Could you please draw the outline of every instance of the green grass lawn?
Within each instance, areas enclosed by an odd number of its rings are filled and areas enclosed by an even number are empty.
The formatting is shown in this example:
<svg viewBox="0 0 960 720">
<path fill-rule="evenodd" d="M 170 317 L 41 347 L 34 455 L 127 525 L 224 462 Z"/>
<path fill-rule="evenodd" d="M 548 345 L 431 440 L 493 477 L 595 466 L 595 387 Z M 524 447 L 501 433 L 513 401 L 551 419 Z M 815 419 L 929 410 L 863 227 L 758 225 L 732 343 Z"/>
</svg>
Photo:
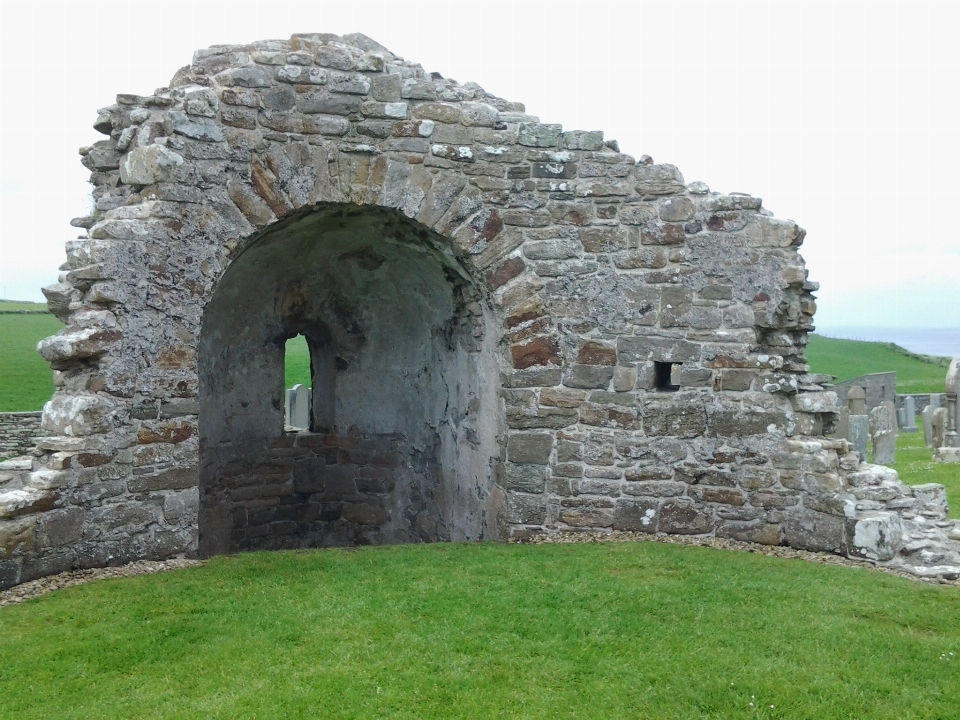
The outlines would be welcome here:
<svg viewBox="0 0 960 720">
<path fill-rule="evenodd" d="M 807 349 L 806 356 L 813 372 L 835 375 L 841 381 L 869 373 L 893 371 L 897 372 L 897 392 L 902 394 L 915 393 L 943 392 L 948 361 L 942 365 L 925 362 L 897 351 L 888 344 L 827 338 L 812 334 Z"/>
<path fill-rule="evenodd" d="M 51 314 L 0 314 L 0 357 L 3 363 L 0 372 L 0 412 L 39 410 L 54 392 L 51 367 L 35 350 L 38 341 L 59 331 L 64 325 Z"/>
<path fill-rule="evenodd" d="M 932 459 L 932 451 L 926 447 L 922 430 L 922 418 L 917 415 L 917 423 L 921 430 L 917 433 L 905 433 L 901 432 L 897 440 L 896 460 L 893 466 L 902 481 L 909 485 L 929 483 L 940 483 L 946 487 L 951 517 L 960 519 L 960 465 L 953 463 L 935 463 Z"/>
<path fill-rule="evenodd" d="M 285 388 L 290 389 L 296 384 L 301 384 L 307 387 L 312 386 L 310 371 L 310 360 L 308 347 L 305 339 L 302 335 L 298 336 L 287 341 L 285 348 Z"/>
<path fill-rule="evenodd" d="M 645 543 L 528 546 L 485 543 L 416 545 L 221 557 L 200 567 L 157 575 L 95 582 L 0 610 L 0 714 L 5 718 L 732 718 L 954 718 L 960 693 L 960 589 L 931 586 L 876 572 L 702 548 Z"/>
</svg>

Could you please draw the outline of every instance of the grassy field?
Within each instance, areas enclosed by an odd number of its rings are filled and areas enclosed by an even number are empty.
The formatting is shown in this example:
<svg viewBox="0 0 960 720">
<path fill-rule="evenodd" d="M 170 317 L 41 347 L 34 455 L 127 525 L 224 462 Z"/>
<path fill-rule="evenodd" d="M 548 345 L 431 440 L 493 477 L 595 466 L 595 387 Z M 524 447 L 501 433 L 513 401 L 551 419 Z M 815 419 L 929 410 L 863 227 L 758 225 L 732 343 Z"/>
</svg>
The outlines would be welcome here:
<svg viewBox="0 0 960 720">
<path fill-rule="evenodd" d="M 807 358 L 813 372 L 835 375 L 841 381 L 869 373 L 893 371 L 897 372 L 897 392 L 902 394 L 915 393 L 943 392 L 948 361 L 942 365 L 925 362 L 893 349 L 889 344 L 827 338 L 815 335 L 810 335 L 810 342 L 807 348 Z"/>
<path fill-rule="evenodd" d="M 46 303 L 39 303 L 16 301 L 0 300 L 0 313 L 7 312 L 20 312 L 25 311 L 29 312 L 44 313 L 48 312 Z"/>
<path fill-rule="evenodd" d="M 960 589 L 927 585 L 875 572 L 701 548 L 645 543 L 524 546 L 486 543 L 422 545 L 231 556 L 183 571 L 88 584 L 0 610 L 0 712 L 4 718 L 753 718 L 954 718 L 960 693 Z"/>
<path fill-rule="evenodd" d="M 39 410 L 53 393 L 52 372 L 48 364 L 35 350 L 38 341 L 59 331 L 64 325 L 52 314 L 16 314 L 0 313 L 0 357 L 3 363 L 0 373 L 0 412 Z M 0 310 L 22 309 L 14 306 L 30 305 L 18 303 L 4 303 Z M 33 309 L 46 306 L 31 305 Z"/>
<path fill-rule="evenodd" d="M 951 517 L 960 519 L 960 465 L 953 463 L 935 463 L 932 459 L 932 451 L 925 446 L 922 428 L 922 420 L 918 415 L 917 423 L 921 430 L 917 433 L 901 433 L 897 440 L 896 461 L 892 467 L 897 471 L 900 478 L 905 484 L 914 485 L 928 483 L 940 483 L 946 487 Z"/>
<path fill-rule="evenodd" d="M 303 336 L 299 335 L 287 341 L 285 348 L 285 387 L 289 389 L 296 384 L 301 384 L 307 387 L 312 385 L 310 374 L 310 360 L 308 347 Z"/>
</svg>

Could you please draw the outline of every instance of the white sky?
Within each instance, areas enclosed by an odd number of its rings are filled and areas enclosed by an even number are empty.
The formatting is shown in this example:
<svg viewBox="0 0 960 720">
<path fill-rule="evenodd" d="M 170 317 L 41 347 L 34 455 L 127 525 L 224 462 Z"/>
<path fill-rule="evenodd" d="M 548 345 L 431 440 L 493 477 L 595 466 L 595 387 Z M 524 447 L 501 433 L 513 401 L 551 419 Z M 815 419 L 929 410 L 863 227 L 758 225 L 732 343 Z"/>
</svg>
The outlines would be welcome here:
<svg viewBox="0 0 960 720">
<path fill-rule="evenodd" d="M 714 190 L 751 192 L 778 216 L 794 219 L 809 231 L 802 251 L 813 279 L 821 282 L 817 326 L 957 327 L 960 323 L 960 238 L 954 224 L 960 155 L 957 111 L 960 4 L 950 2 L 604 2 L 600 1 L 366 2 L 202 2 L 12 2 L 2 0 L 0 20 L 0 297 L 42 301 L 39 286 L 55 282 L 65 240 L 78 236 L 68 219 L 86 213 L 89 186 L 76 149 L 103 138 L 91 128 L 98 108 L 111 104 L 117 93 L 149 94 L 189 61 L 195 48 L 289 36 L 292 32 L 362 32 L 402 56 L 460 82 L 475 81 L 494 94 L 525 103 L 529 112 L 569 129 L 601 129 L 627 153 L 677 165 L 687 181 L 702 180 Z"/>
</svg>

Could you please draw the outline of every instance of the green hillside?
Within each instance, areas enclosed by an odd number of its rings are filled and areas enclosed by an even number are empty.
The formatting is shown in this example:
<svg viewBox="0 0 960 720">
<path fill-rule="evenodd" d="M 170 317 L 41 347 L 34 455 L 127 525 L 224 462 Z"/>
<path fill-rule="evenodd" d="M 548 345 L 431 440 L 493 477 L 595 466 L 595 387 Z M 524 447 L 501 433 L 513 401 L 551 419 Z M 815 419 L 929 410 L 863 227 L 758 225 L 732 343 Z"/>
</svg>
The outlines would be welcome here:
<svg viewBox="0 0 960 720">
<path fill-rule="evenodd" d="M 37 303 L 22 301 L 18 301 L 0 300 L 0 313 L 16 312 L 45 313 L 49 312 L 45 303 Z"/>
<path fill-rule="evenodd" d="M 891 343 L 881 343 L 827 338 L 815 334 L 810 336 L 810 342 L 807 348 L 807 358 L 813 372 L 834 375 L 841 381 L 869 373 L 895 371 L 897 375 L 897 392 L 902 394 L 911 393 L 943 392 L 946 372 L 949 361 L 945 359 L 938 363 L 928 362 Z"/>
<path fill-rule="evenodd" d="M 36 351 L 37 342 L 43 338 L 57 333 L 64 325 L 50 313 L 11 314 L 9 310 L 23 309 L 22 305 L 35 310 L 45 306 L 21 303 L 3 303 L 4 307 L 10 305 L 22 306 L 0 308 L 9 312 L 0 312 L 0 392 L 0 412 L 40 410 L 53 393 L 52 372 L 48 364 Z"/>
</svg>

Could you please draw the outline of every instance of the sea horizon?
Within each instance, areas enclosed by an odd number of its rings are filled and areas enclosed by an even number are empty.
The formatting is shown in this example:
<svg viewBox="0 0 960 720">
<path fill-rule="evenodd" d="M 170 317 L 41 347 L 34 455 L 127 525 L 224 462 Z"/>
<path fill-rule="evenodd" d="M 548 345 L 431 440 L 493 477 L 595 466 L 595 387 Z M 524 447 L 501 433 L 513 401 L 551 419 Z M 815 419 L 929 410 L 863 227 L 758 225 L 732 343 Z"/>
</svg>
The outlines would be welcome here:
<svg viewBox="0 0 960 720">
<path fill-rule="evenodd" d="M 960 357 L 960 328 L 908 328 L 853 326 L 835 325 L 837 326 L 816 327 L 815 334 L 825 337 L 873 342 L 885 342 L 894 343 L 912 352 L 919 354 L 944 357 Z"/>
</svg>

